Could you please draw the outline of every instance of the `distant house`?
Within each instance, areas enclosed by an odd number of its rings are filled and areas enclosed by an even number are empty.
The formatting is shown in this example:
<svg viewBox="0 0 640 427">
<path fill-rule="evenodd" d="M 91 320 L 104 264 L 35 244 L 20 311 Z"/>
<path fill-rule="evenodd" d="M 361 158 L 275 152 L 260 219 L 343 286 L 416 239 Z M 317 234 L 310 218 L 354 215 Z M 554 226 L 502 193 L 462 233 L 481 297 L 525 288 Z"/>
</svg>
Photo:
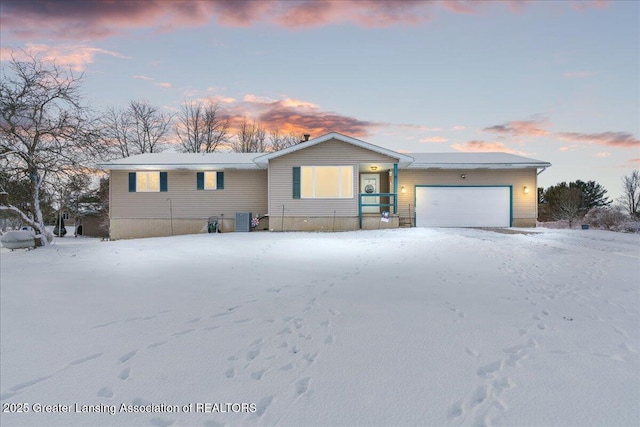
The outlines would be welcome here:
<svg viewBox="0 0 640 427">
<path fill-rule="evenodd" d="M 75 225 L 75 233 L 77 236 L 98 237 L 109 238 L 109 219 L 100 203 L 88 203 L 84 202 L 77 205 L 76 217 L 68 217 L 69 221 L 66 225 Z"/>
<path fill-rule="evenodd" d="M 268 229 L 274 231 L 328 231 L 389 228 L 404 226 L 431 227 L 534 227 L 537 215 L 537 177 L 550 163 L 505 153 L 400 153 L 334 132 L 273 153 L 162 153 L 137 155 L 99 165 L 110 173 L 110 237 L 116 239 L 197 233 L 205 231 L 208 217 L 217 216 L 223 231 L 234 231 L 235 213 L 246 212 L 268 219 Z"/>
</svg>

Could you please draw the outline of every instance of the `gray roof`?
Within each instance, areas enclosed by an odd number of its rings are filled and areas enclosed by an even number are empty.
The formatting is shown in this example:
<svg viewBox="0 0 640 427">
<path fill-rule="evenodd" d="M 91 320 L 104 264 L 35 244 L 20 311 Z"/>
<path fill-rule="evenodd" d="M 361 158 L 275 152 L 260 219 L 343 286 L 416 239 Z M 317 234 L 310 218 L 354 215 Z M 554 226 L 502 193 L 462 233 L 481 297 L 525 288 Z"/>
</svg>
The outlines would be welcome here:
<svg viewBox="0 0 640 427">
<path fill-rule="evenodd" d="M 121 170 L 134 169 L 138 170 L 151 169 L 176 170 L 208 170 L 213 168 L 230 169 L 261 169 L 252 159 L 264 153 L 227 153 L 223 152 L 207 153 L 148 153 L 137 155 L 102 163 L 97 166 L 110 170 Z"/>
<path fill-rule="evenodd" d="M 429 168 L 450 169 L 476 169 L 481 168 L 492 169 L 515 168 L 542 168 L 552 166 L 547 162 L 503 152 L 454 152 L 450 153 L 406 153 L 416 160 L 407 167 L 410 169 L 425 169 Z"/>
<path fill-rule="evenodd" d="M 336 138 L 370 149 L 376 146 L 338 134 L 332 133 L 321 137 L 275 153 L 239 153 L 227 152 L 205 153 L 146 153 L 99 164 L 101 168 L 109 170 L 190 170 L 231 169 L 266 169 L 270 159 L 282 154 L 316 144 L 318 139 L 325 140 Z M 500 152 L 480 152 L 476 153 L 460 152 L 450 153 L 409 153 L 403 154 L 397 153 L 400 169 L 495 169 L 518 168 L 543 168 L 551 166 L 551 163 L 512 154 Z M 377 147 L 379 152 L 389 154 L 395 152 Z"/>
</svg>

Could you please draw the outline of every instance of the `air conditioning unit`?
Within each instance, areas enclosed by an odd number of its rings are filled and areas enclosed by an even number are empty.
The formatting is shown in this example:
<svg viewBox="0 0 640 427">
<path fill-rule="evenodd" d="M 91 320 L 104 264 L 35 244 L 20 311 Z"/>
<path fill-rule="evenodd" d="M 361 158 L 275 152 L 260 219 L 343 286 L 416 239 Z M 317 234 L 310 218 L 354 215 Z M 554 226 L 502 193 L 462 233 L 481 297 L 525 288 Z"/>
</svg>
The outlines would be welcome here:
<svg viewBox="0 0 640 427">
<path fill-rule="evenodd" d="M 235 232 L 247 232 L 251 231 L 251 220 L 252 216 L 250 212 L 237 212 L 235 215 Z"/>
</svg>

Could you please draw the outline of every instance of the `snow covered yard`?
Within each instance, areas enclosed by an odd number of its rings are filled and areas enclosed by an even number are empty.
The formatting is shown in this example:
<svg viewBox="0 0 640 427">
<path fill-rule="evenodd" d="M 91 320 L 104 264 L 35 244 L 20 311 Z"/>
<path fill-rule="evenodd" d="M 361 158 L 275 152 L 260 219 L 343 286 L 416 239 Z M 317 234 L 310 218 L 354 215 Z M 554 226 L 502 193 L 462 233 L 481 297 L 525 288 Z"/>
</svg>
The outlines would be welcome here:
<svg viewBox="0 0 640 427">
<path fill-rule="evenodd" d="M 65 237 L 46 249 L 0 253 L 1 391 L 3 426 L 66 426 L 379 425 L 632 426 L 640 424 L 640 236 L 592 230 L 528 230 L 535 234 L 505 234 L 487 230 L 457 229 L 399 229 L 341 233 L 234 233 L 109 242 Z"/>
</svg>

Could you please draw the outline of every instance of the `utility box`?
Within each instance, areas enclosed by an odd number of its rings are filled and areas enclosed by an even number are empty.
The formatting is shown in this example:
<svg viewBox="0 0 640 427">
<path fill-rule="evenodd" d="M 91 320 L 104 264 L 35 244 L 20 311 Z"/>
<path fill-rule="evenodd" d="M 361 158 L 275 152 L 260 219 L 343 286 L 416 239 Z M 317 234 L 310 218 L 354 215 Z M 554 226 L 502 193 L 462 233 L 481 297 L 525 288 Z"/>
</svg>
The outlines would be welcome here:
<svg viewBox="0 0 640 427">
<path fill-rule="evenodd" d="M 251 231 L 251 212 L 237 212 L 235 215 L 235 232 L 247 232 Z"/>
</svg>

